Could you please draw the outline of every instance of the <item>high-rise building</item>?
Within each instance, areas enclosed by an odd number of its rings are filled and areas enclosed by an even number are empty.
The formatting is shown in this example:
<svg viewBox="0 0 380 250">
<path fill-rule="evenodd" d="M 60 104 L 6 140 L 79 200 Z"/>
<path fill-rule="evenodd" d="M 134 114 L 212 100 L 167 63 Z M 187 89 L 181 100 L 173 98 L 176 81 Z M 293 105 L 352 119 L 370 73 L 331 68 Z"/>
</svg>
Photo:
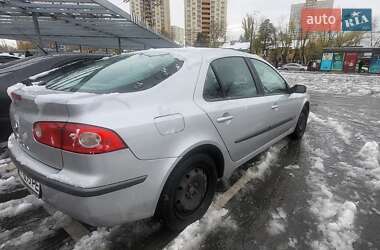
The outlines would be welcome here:
<svg viewBox="0 0 380 250">
<path fill-rule="evenodd" d="M 133 18 L 137 18 L 141 20 L 150 27 L 154 30 L 165 35 L 169 36 L 171 31 L 170 16 L 170 0 L 130 0 L 130 8 Z"/>
<path fill-rule="evenodd" d="M 184 28 L 176 26 L 171 26 L 171 39 L 175 42 L 181 45 L 184 45 L 185 37 L 185 32 Z"/>
<path fill-rule="evenodd" d="M 300 32 L 301 30 L 301 19 L 302 9 L 305 8 L 333 8 L 334 6 L 334 0 L 324 0 L 320 1 L 316 0 L 306 0 L 306 2 L 304 3 L 292 4 L 291 7 L 290 19 L 289 23 L 292 24 L 295 29 L 295 32 Z"/>
<path fill-rule="evenodd" d="M 226 35 L 227 21 L 227 0 L 185 0 L 185 37 L 186 45 L 191 46 L 195 44 L 197 37 L 201 34 L 204 40 L 208 41 L 212 38 L 215 39 L 216 37 L 220 39 L 225 39 Z"/>
</svg>

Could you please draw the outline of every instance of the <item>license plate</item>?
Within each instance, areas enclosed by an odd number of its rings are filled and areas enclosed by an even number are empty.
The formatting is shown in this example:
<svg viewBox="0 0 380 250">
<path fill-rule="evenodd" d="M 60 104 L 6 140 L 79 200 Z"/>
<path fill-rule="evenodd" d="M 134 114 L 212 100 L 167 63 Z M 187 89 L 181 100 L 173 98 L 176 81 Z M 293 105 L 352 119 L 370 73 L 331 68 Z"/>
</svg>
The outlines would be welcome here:
<svg viewBox="0 0 380 250">
<path fill-rule="evenodd" d="M 24 183 L 32 192 L 38 196 L 40 195 L 41 186 L 39 182 L 25 174 L 25 173 L 19 170 L 19 174 L 21 178 Z"/>
</svg>

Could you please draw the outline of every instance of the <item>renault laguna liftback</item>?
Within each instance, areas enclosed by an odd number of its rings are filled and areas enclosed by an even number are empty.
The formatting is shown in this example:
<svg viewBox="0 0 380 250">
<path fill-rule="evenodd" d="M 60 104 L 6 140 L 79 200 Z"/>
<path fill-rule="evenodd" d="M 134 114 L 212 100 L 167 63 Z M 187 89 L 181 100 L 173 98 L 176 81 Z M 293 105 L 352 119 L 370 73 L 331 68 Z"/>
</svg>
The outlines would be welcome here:
<svg viewBox="0 0 380 250">
<path fill-rule="evenodd" d="M 223 49 L 193 49 L 164 49 L 136 52 L 109 58 L 59 76 L 39 86 L 26 86 L 19 84 L 7 90 L 12 102 L 10 113 L 13 132 L 8 142 L 12 160 L 17 167 L 21 178 L 30 191 L 52 206 L 85 223 L 96 226 L 109 226 L 150 217 L 157 215 L 171 229 L 178 230 L 202 217 L 212 202 L 216 189 L 217 181 L 227 181 L 234 170 L 286 136 L 301 139 L 306 128 L 310 105 L 305 86 L 297 85 L 290 88 L 280 73 L 264 60 L 254 55 Z"/>
</svg>

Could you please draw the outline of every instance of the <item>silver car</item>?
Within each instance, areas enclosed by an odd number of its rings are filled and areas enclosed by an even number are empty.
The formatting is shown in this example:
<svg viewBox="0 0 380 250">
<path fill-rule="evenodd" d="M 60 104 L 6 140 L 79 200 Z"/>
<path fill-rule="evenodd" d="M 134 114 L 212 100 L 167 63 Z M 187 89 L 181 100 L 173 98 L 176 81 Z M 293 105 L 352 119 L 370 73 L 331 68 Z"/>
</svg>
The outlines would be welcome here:
<svg viewBox="0 0 380 250">
<path fill-rule="evenodd" d="M 288 63 L 290 64 L 286 64 L 281 67 L 281 69 L 285 70 L 296 71 L 307 71 L 307 67 L 300 64 L 294 63 Z"/>
<path fill-rule="evenodd" d="M 110 58 L 60 76 L 41 86 L 27 87 L 19 84 L 7 90 L 13 102 L 10 110 L 13 132 L 8 143 L 12 160 L 18 169 L 22 180 L 29 189 L 47 203 L 81 221 L 94 226 L 109 226 L 150 217 L 157 215 L 171 229 L 180 229 L 203 216 L 212 202 L 218 181 L 225 182 L 237 168 L 288 135 L 300 140 L 305 130 L 310 106 L 306 88 L 300 84 L 290 88 L 284 78 L 270 64 L 256 56 L 231 50 L 190 48 L 186 49 L 161 49 L 136 52 Z"/>
</svg>

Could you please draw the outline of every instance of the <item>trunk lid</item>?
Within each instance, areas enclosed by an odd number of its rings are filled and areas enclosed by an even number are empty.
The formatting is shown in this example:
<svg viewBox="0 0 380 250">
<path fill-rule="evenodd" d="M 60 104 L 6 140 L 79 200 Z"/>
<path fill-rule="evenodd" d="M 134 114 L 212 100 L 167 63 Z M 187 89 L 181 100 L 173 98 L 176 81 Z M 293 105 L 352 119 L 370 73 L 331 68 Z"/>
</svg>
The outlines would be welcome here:
<svg viewBox="0 0 380 250">
<path fill-rule="evenodd" d="M 62 169 L 63 167 L 62 150 L 42 144 L 36 141 L 33 136 L 33 123 L 40 121 L 55 121 L 66 122 L 69 118 L 68 110 L 66 104 L 69 99 L 80 97 L 69 92 L 56 91 L 47 89 L 43 86 L 30 86 L 28 87 L 19 85 L 19 86 L 9 90 L 8 93 L 12 92 L 14 94 L 12 98 L 13 99 L 10 110 L 11 123 L 16 139 L 27 154 L 49 166 L 58 169 Z M 89 94 L 81 94 L 85 96 Z"/>
</svg>

